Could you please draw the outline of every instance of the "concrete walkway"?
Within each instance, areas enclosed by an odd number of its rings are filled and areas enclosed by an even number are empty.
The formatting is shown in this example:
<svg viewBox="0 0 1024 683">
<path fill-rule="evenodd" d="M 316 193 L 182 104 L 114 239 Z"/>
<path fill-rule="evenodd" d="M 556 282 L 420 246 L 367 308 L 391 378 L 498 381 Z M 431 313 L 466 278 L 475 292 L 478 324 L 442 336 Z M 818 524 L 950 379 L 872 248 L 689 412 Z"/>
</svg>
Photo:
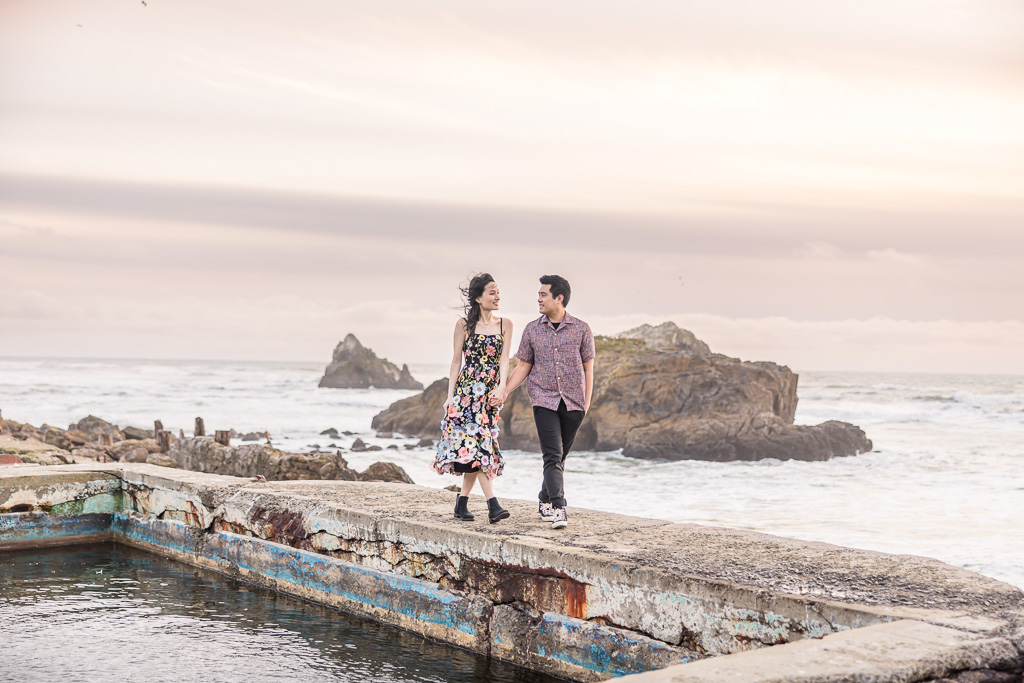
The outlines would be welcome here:
<svg viewBox="0 0 1024 683">
<path fill-rule="evenodd" d="M 51 467 L 0 467 L 0 511 L 43 509 L 63 498 L 87 496 L 100 480 L 119 480 L 136 511 L 161 519 L 177 519 L 205 530 L 242 534 L 330 556 L 360 566 L 416 577 L 453 593 L 480 596 L 497 606 L 511 605 L 524 614 L 559 616 L 666 645 L 659 667 L 676 660 L 692 662 L 640 675 L 637 680 L 663 681 L 720 680 L 925 680 L 972 668 L 1019 666 L 1024 650 L 1024 593 L 1013 586 L 927 558 L 872 552 L 730 529 L 683 524 L 570 508 L 570 527 L 556 531 L 538 518 L 535 502 L 503 500 L 513 518 L 491 526 L 482 497 L 470 499 L 478 520 L 467 523 L 452 519 L 454 494 L 412 485 L 333 481 L 257 482 L 146 465 L 113 464 Z M 859 661 L 881 661 L 870 652 L 893 654 L 886 665 L 861 673 Z M 498 649 L 493 654 L 531 665 L 532 660 Z"/>
</svg>

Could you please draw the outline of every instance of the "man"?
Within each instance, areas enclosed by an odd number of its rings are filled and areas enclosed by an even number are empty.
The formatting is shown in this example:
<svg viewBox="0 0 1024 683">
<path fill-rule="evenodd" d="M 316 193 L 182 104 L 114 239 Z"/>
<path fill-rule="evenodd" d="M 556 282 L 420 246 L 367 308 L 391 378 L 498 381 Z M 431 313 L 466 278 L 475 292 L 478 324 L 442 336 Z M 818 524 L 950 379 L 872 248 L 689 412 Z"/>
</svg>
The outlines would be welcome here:
<svg viewBox="0 0 1024 683">
<path fill-rule="evenodd" d="M 505 397 L 526 380 L 543 454 L 543 480 L 539 498 L 539 512 L 542 519 L 551 522 L 554 529 L 567 527 L 563 481 L 564 463 L 590 404 L 592 395 L 595 349 L 593 336 L 588 324 L 568 314 L 566 310 L 571 294 L 569 283 L 558 275 L 541 276 L 538 297 L 540 317 L 525 327 L 517 354 L 519 362 L 508 382 Z"/>
</svg>

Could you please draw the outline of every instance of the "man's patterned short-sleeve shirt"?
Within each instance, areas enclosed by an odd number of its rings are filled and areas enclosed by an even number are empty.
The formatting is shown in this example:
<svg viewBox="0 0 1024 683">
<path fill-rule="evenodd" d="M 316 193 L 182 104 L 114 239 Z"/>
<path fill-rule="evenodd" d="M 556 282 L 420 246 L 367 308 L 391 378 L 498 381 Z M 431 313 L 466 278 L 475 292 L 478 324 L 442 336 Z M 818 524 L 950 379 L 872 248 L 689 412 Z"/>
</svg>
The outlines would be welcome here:
<svg viewBox="0 0 1024 683">
<path fill-rule="evenodd" d="M 595 357 L 594 339 L 589 324 L 566 313 L 563 320 L 556 329 L 544 314 L 524 328 L 519 349 L 516 355 L 519 360 L 533 365 L 527 381 L 528 391 L 532 405 L 557 410 L 561 400 L 565 401 L 568 410 L 585 410 L 585 381 L 583 363 Z"/>
</svg>

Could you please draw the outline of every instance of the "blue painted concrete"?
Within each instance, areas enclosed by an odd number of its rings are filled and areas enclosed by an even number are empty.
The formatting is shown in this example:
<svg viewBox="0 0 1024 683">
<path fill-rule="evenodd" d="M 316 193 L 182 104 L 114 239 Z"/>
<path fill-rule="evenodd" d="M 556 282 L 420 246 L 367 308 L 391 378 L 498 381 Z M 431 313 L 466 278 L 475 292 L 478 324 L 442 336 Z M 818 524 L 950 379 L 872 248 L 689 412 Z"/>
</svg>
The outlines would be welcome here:
<svg viewBox="0 0 1024 683">
<path fill-rule="evenodd" d="M 406 576 L 362 567 L 329 557 L 264 540 L 225 532 L 203 534 L 200 529 L 175 521 L 147 519 L 120 513 L 115 516 L 114 527 L 120 534 L 137 542 L 190 554 L 200 554 L 227 567 L 237 567 L 279 581 L 403 615 L 475 636 L 485 632 L 479 625 L 480 615 L 473 615 L 472 600 L 441 590 L 434 584 Z"/>
<path fill-rule="evenodd" d="M 40 512 L 29 512 L 25 513 L 10 513 L 0 514 L 0 544 L 13 543 L 23 543 L 27 546 L 42 541 L 50 541 L 55 539 L 96 535 L 110 533 L 112 517 L 111 513 L 91 513 L 67 516 L 61 516 Z"/>
</svg>

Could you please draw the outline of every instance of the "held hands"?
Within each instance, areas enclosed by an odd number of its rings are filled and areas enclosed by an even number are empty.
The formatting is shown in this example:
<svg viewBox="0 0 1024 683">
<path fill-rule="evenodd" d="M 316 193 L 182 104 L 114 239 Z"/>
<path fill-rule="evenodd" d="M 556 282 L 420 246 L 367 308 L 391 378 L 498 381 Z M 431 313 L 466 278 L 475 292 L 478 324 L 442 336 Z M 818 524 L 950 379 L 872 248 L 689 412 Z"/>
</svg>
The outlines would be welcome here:
<svg viewBox="0 0 1024 683">
<path fill-rule="evenodd" d="M 488 403 L 491 407 L 499 407 L 503 405 L 507 398 L 504 390 L 500 388 L 496 388 L 489 394 Z"/>
</svg>

